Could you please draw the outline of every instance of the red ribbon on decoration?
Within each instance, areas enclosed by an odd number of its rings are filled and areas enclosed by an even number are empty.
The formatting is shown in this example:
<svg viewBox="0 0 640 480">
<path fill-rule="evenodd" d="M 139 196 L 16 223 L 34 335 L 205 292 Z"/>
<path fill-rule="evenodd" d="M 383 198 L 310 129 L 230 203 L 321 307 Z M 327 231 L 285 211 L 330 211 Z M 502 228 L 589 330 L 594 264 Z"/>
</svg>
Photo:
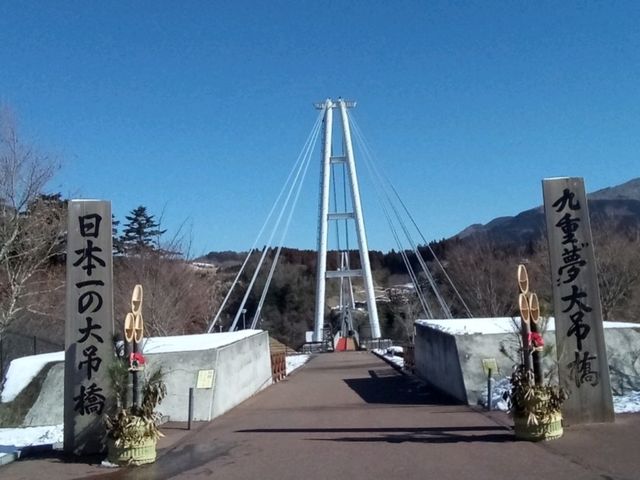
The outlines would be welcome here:
<svg viewBox="0 0 640 480">
<path fill-rule="evenodd" d="M 145 359 L 142 353 L 136 352 L 130 354 L 130 362 L 132 365 L 135 361 L 138 365 L 142 365 L 145 363 Z"/>
<path fill-rule="evenodd" d="M 540 348 L 544 347 L 544 340 L 542 336 L 537 332 L 530 332 L 528 338 L 529 343 L 535 348 Z"/>
</svg>

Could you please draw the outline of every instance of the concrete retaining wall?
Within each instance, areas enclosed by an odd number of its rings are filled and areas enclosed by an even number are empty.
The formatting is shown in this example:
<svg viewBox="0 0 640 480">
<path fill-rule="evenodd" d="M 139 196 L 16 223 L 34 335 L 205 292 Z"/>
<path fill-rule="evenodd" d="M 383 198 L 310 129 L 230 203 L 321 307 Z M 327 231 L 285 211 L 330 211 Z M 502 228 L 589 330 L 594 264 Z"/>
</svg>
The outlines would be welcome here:
<svg viewBox="0 0 640 480">
<path fill-rule="evenodd" d="M 162 368 L 164 375 L 164 381 L 167 387 L 167 396 L 156 409 L 172 421 L 186 421 L 188 417 L 188 407 L 189 389 L 194 388 L 194 402 L 193 421 L 211 420 L 211 408 L 214 388 L 202 389 L 195 388 L 199 370 L 212 370 L 216 371 L 218 351 L 217 349 L 193 351 L 152 354 L 145 355 L 148 363 L 147 368 L 150 372 L 157 368 Z"/>
<path fill-rule="evenodd" d="M 485 390 L 487 378 L 482 367 L 482 359 L 495 358 L 500 372 L 493 378 L 510 376 L 513 367 L 517 362 L 517 338 L 515 333 L 472 334 L 450 334 L 417 322 L 415 348 L 416 374 L 432 385 L 462 402 L 476 404 Z M 620 394 L 633 390 L 640 390 L 640 325 L 636 328 L 605 328 L 605 339 L 613 393 Z M 543 359 L 544 372 L 554 371 L 555 355 L 553 348 L 555 344 L 555 332 L 551 331 L 544 334 L 545 343 L 551 352 Z"/>
<path fill-rule="evenodd" d="M 63 423 L 64 375 L 64 362 L 56 362 L 49 371 L 43 383 L 40 394 L 31 408 L 26 415 L 22 426 L 31 426 L 54 425 Z"/>
<path fill-rule="evenodd" d="M 255 334 L 223 346 L 206 350 L 145 354 L 149 372 L 160 366 L 163 370 L 168 393 L 158 410 L 172 421 L 186 421 L 188 417 L 188 398 L 189 388 L 194 388 L 194 421 L 208 421 L 224 413 L 272 383 L 268 332 L 258 332 Z M 38 397 L 25 417 L 23 426 L 52 425 L 63 423 L 63 410 L 64 366 L 62 362 L 57 362 L 48 373 Z M 199 370 L 214 370 L 214 382 L 212 388 L 196 389 Z"/>
<path fill-rule="evenodd" d="M 461 402 L 467 403 L 467 397 L 456 340 L 454 336 L 420 324 L 416 324 L 415 351 L 415 360 L 416 374 L 438 389 L 448 394 Z"/>
<path fill-rule="evenodd" d="M 218 354 L 216 386 L 213 398 L 212 418 L 219 416 L 272 383 L 270 354 L 268 333 L 264 333 L 250 337 L 241 342 L 237 342 L 220 349 Z"/>
</svg>

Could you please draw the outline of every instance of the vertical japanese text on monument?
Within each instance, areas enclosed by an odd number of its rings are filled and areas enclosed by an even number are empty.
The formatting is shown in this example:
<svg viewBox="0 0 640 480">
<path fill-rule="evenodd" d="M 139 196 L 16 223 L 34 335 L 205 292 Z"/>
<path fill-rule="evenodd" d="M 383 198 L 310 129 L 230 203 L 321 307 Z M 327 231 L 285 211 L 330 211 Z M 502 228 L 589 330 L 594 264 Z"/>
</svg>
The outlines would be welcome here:
<svg viewBox="0 0 640 480">
<path fill-rule="evenodd" d="M 581 253 L 590 245 L 580 240 L 581 218 L 581 205 L 574 192 L 569 188 L 565 188 L 562 194 L 552 205 L 556 212 L 561 214 L 560 220 L 554 226 L 561 231 L 562 245 L 562 259 L 561 264 L 556 273 L 556 286 L 566 285 L 571 288 L 570 294 L 561 297 L 563 307 L 562 312 L 568 314 L 570 321 L 570 326 L 567 332 L 567 337 L 575 337 L 576 345 L 574 360 L 567 365 L 578 388 L 584 385 L 596 386 L 599 382 L 599 373 L 593 367 L 597 360 L 597 355 L 583 349 L 583 343 L 591 331 L 589 316 L 593 309 L 589 305 L 588 293 L 579 287 L 580 271 L 588 264 Z"/>
<path fill-rule="evenodd" d="M 104 282 L 95 278 L 94 274 L 106 266 L 104 255 L 111 252 L 103 252 L 101 248 L 94 245 L 94 240 L 99 238 L 102 218 L 99 214 L 88 214 L 78 217 L 80 235 L 84 243 L 82 248 L 68 254 L 74 255 L 73 268 L 80 270 L 83 280 L 75 283 L 74 287 L 78 295 L 76 312 L 82 318 L 76 342 L 82 358 L 78 361 L 77 370 L 81 372 L 82 382 L 74 398 L 74 410 L 81 415 L 102 415 L 105 403 L 105 398 L 102 387 L 92 378 L 94 373 L 99 371 L 103 361 L 98 352 L 96 342 L 102 344 L 105 340 L 101 334 L 102 326 L 97 320 L 95 315 L 103 308 Z"/>
</svg>

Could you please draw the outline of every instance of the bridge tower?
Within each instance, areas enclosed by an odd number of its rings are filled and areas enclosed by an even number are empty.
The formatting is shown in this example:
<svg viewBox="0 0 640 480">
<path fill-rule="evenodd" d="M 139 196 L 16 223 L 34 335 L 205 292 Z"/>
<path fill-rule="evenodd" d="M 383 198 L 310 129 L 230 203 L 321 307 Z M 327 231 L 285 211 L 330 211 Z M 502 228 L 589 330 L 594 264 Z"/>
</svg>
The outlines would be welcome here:
<svg viewBox="0 0 640 480">
<path fill-rule="evenodd" d="M 314 341 L 322 341 L 324 328 L 326 280 L 335 278 L 350 280 L 354 277 L 362 277 L 367 301 L 369 322 L 372 338 L 380 338 L 380 330 L 372 278 L 357 175 L 351 137 L 351 133 L 347 109 L 355 106 L 355 102 L 340 99 L 336 101 L 329 99 L 323 102 L 315 104 L 316 109 L 324 109 L 324 134 L 318 226 L 317 268 L 315 316 Z M 334 271 L 327 271 L 327 251 L 329 222 L 347 221 L 354 220 L 358 244 L 361 269 L 344 268 Z M 330 212 L 330 190 L 333 174 L 332 165 L 341 164 L 346 166 L 344 176 L 346 189 L 350 189 L 351 211 L 337 212 Z M 333 109 L 339 109 L 342 125 L 342 154 L 333 155 Z"/>
</svg>

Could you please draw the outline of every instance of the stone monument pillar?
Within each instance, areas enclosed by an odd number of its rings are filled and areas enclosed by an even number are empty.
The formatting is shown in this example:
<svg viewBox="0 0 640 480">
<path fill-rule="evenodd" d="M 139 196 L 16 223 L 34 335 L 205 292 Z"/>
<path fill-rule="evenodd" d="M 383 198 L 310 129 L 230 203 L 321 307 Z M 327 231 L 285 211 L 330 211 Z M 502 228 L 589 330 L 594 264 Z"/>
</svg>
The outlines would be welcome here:
<svg viewBox="0 0 640 480">
<path fill-rule="evenodd" d="M 562 411 L 565 424 L 573 424 L 614 421 L 614 415 L 596 267 L 588 209 L 583 178 L 566 178 L 543 179 L 544 204 L 548 236 L 555 319 L 556 342 L 560 385 L 568 390 L 569 396 L 563 405 Z"/>
<path fill-rule="evenodd" d="M 64 449 L 67 454 L 84 455 L 103 452 L 105 442 L 105 429 L 102 418 L 111 402 L 111 389 L 107 371 L 114 358 L 113 333 L 112 243 L 111 203 L 107 201 L 91 200 L 71 200 L 68 205 L 68 227 L 67 246 L 65 358 L 64 402 Z"/>
</svg>

